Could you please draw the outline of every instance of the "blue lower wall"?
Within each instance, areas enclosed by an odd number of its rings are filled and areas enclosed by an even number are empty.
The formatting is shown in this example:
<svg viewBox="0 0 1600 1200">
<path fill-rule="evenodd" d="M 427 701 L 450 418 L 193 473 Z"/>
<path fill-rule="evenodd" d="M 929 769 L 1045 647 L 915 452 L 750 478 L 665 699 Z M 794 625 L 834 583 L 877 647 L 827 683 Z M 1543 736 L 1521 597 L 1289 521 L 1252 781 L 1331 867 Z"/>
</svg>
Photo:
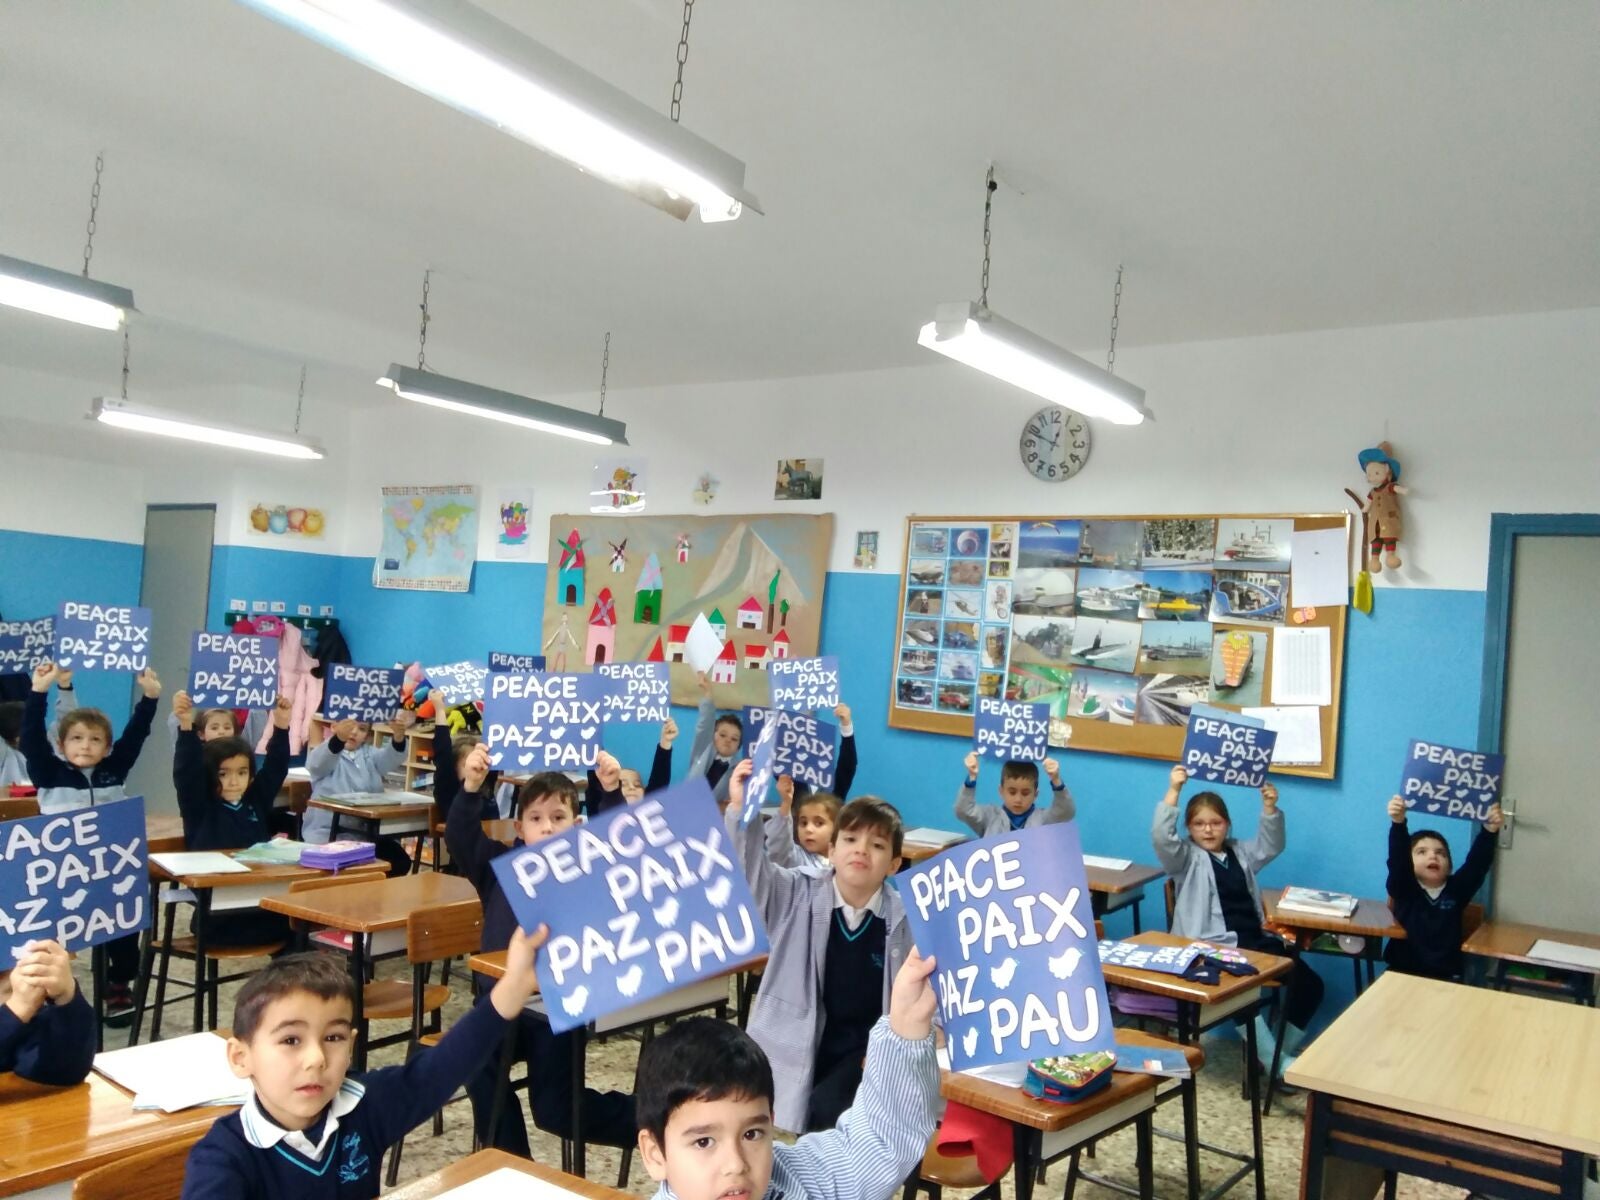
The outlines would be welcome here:
<svg viewBox="0 0 1600 1200">
<path fill-rule="evenodd" d="M 1300 884 L 1382 896 L 1386 829 L 1385 803 L 1397 785 L 1406 744 L 1412 736 L 1467 746 L 1476 738 L 1484 593 L 1399 588 L 1379 590 L 1373 615 L 1351 614 L 1346 659 L 1338 778 L 1332 781 L 1285 780 L 1280 788 L 1289 831 L 1288 849 L 1262 876 L 1267 885 Z M 232 547 L 216 548 L 209 611 L 217 629 L 229 599 L 284 599 L 292 613 L 297 603 L 334 604 L 356 660 L 369 664 L 455 658 L 496 649 L 538 652 L 545 576 L 544 564 L 479 562 L 470 594 L 416 593 L 372 588 L 370 559 Z M 862 763 L 855 791 L 883 795 L 899 806 L 909 825 L 952 826 L 950 810 L 967 746 L 958 738 L 887 729 L 899 581 L 893 574 L 829 573 L 823 622 L 823 652 L 839 656 L 858 729 Z M 138 596 L 140 548 L 83 539 L 48 538 L 0 531 L 0 610 L 21 617 L 47 612 L 69 595 L 131 603 Z M 1067 754 L 1064 772 L 1077 798 L 1085 845 L 1092 852 L 1150 862 L 1149 818 L 1165 787 L 1168 764 L 1092 753 Z M 84 681 L 84 699 L 124 714 L 128 708 L 124 682 L 97 676 Z M 654 731 L 629 727 L 609 745 L 625 762 L 647 766 Z M 1229 788 L 1238 833 L 1253 832 L 1259 805 L 1255 796 Z M 1331 989 L 1326 1013 L 1337 1012 L 1350 991 L 1347 969 L 1321 962 Z M 1463 822 L 1439 821 L 1460 860 L 1471 832 Z M 1152 889 L 1142 911 L 1147 926 L 1161 925 L 1160 889 Z M 687 708 L 679 713 L 685 748 L 693 715 Z M 1112 932 L 1126 930 L 1129 917 L 1117 915 Z"/>
</svg>

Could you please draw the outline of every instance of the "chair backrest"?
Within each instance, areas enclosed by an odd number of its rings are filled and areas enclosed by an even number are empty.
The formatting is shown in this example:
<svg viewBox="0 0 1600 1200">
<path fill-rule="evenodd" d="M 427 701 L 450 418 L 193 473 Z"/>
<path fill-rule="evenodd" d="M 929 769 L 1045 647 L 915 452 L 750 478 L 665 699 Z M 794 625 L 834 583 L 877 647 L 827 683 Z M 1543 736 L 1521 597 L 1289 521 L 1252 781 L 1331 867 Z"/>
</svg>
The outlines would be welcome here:
<svg viewBox="0 0 1600 1200">
<path fill-rule="evenodd" d="M 1164 889 L 1167 931 L 1171 931 L 1175 909 L 1175 897 L 1176 891 L 1175 880 L 1169 877 L 1166 881 Z"/>
<path fill-rule="evenodd" d="M 1480 903 L 1470 903 L 1463 912 L 1462 933 L 1464 939 L 1471 936 L 1485 921 L 1486 913 L 1484 905 Z"/>
<path fill-rule="evenodd" d="M 483 912 L 480 901 L 475 898 L 448 904 L 418 909 L 407 915 L 407 955 L 410 962 L 416 965 L 474 953 L 482 946 Z"/>
<path fill-rule="evenodd" d="M 80 1175 L 74 1180 L 71 1194 L 72 1200 L 178 1200 L 182 1191 L 187 1157 L 194 1144 L 208 1131 L 198 1127 L 179 1138 L 142 1153 L 120 1158 L 113 1162 Z"/>
<path fill-rule="evenodd" d="M 289 893 L 293 894 L 317 890 L 330 887 L 351 885 L 356 883 L 371 882 L 384 877 L 381 872 L 352 870 L 321 877 L 310 877 L 292 881 L 289 886 Z"/>
<path fill-rule="evenodd" d="M 33 797 L 25 798 L 0 798 L 0 821 L 4 821 L 28 818 L 38 816 L 40 812 L 37 798 Z"/>
</svg>

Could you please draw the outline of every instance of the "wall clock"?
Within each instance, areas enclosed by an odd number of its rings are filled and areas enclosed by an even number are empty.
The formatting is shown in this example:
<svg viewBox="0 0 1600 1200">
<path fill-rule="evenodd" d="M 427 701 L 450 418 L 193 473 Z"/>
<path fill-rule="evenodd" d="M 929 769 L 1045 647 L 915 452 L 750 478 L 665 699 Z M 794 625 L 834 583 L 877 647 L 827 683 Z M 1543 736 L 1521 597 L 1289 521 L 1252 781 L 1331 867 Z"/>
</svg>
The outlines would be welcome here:
<svg viewBox="0 0 1600 1200">
<path fill-rule="evenodd" d="M 1045 406 L 1029 417 L 1024 426 L 1019 441 L 1019 452 L 1024 468 L 1040 481 L 1061 482 L 1077 474 L 1089 461 L 1091 436 L 1087 419 L 1079 413 L 1052 404 Z"/>
</svg>

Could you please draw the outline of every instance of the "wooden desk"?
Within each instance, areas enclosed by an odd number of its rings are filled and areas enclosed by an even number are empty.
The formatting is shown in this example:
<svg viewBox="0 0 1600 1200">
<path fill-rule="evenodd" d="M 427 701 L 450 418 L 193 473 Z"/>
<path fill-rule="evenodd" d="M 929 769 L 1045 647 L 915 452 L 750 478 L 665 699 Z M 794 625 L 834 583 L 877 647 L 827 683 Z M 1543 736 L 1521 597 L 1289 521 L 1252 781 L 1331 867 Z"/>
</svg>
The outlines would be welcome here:
<svg viewBox="0 0 1600 1200">
<path fill-rule="evenodd" d="M 329 840 L 338 840 L 342 824 L 353 826 L 364 836 L 375 842 L 380 836 L 416 836 L 418 851 L 412 856 L 413 870 L 420 870 L 422 840 L 429 836 L 438 819 L 435 805 L 429 800 L 400 801 L 392 804 L 352 804 L 326 798 L 312 798 L 307 806 L 327 811 L 333 816 Z"/>
<path fill-rule="evenodd" d="M 1241 952 L 1258 973 L 1253 976 L 1224 975 L 1218 984 L 1210 985 L 1178 976 L 1106 964 L 1102 967 L 1106 983 L 1172 999 L 1177 1003 L 1177 1034 L 1179 1042 L 1192 1043 L 1202 1031 L 1233 1017 L 1247 1016 L 1262 1003 L 1262 989 L 1266 984 L 1289 974 L 1293 965 L 1289 958 L 1249 950 Z M 1254 1172 L 1257 1200 L 1265 1200 L 1265 1187 L 1261 1119 L 1260 1072 L 1253 1021 L 1244 1020 L 1245 1068 L 1252 1119 L 1252 1155 L 1246 1155 L 1196 1140 L 1195 1146 L 1240 1161 L 1241 1167 L 1208 1194 L 1212 1197 L 1220 1195 Z M 1149 946 L 1186 946 L 1192 940 L 1168 933 L 1149 931 L 1121 940 Z M 1197 1153 L 1191 1151 L 1189 1168 L 1191 1198 L 1199 1178 Z"/>
<path fill-rule="evenodd" d="M 1094 915 L 1098 917 L 1132 906 L 1133 931 L 1137 934 L 1142 931 L 1139 903 L 1143 899 L 1145 887 L 1150 883 L 1166 876 L 1161 866 L 1133 863 L 1128 867 L 1116 870 L 1085 864 Z"/>
<path fill-rule="evenodd" d="M 1360 953 L 1351 955 L 1354 974 L 1355 991 L 1357 995 L 1375 979 L 1375 964 L 1382 959 L 1383 939 L 1405 939 L 1405 929 L 1397 923 L 1385 900 L 1360 898 L 1356 910 L 1347 918 L 1282 910 L 1278 905 L 1283 888 L 1261 890 L 1261 899 L 1267 921 L 1292 930 L 1296 935 L 1296 944 L 1302 952 L 1347 954 L 1343 951 L 1315 950 L 1312 945 L 1318 934 L 1361 937 L 1365 941 Z"/>
<path fill-rule="evenodd" d="M 1600 935 L 1511 922 L 1485 921 L 1465 940 L 1462 947 L 1464 953 L 1493 960 L 1492 986 L 1502 990 L 1508 987 L 1507 967 L 1512 962 L 1536 966 L 1579 977 L 1576 986 L 1562 989 L 1584 1003 L 1594 1006 L 1597 969 L 1581 965 L 1560 963 L 1529 957 L 1528 952 L 1537 940 L 1546 939 L 1600 950 Z"/>
<path fill-rule="evenodd" d="M 582 1134 L 582 1100 L 586 1086 L 586 1045 L 590 1034 L 619 1032 L 714 1007 L 725 1010 L 727 1000 L 726 979 L 761 971 L 768 961 L 764 955 L 733 966 L 712 977 L 688 985 L 682 989 L 646 1000 L 568 1033 L 576 1040 L 572 1057 L 572 1110 L 571 1122 L 574 1174 L 584 1176 L 586 1169 L 586 1146 Z M 495 1094 L 487 1128 L 496 1129 L 507 1098 L 516 1042 L 516 1022 L 506 1030 Z M 468 958 L 469 971 L 494 979 L 505 976 L 506 950 L 476 953 Z M 715 985 L 721 984 L 720 995 Z"/>
<path fill-rule="evenodd" d="M 437 872 L 427 872 L 271 897 L 261 900 L 261 908 L 318 925 L 351 933 L 351 973 L 359 983 L 366 979 L 367 939 L 371 934 L 404 927 L 412 910 L 478 899 L 470 880 Z M 367 1041 L 362 986 L 356 986 L 353 1023 L 359 1034 L 353 1053 L 352 1071 L 360 1072 L 366 1068 Z"/>
<path fill-rule="evenodd" d="M 197 1107 L 171 1114 L 133 1111 L 131 1094 L 93 1072 L 85 1083 L 68 1089 L 49 1087 L 24 1081 L 13 1074 L 0 1074 L 0 1198 L 50 1187 L 62 1197 L 68 1196 L 72 1179 L 85 1172 L 209 1127 L 216 1119 L 236 1110 L 229 1107 Z"/>
<path fill-rule="evenodd" d="M 1151 1122 L 1158 1080 L 1152 1075 L 1116 1072 L 1108 1086 L 1084 1100 L 1067 1105 L 1035 1098 L 1021 1088 L 966 1074 L 941 1070 L 941 1098 L 1003 1118 L 1013 1126 L 1013 1178 L 1016 1200 L 1031 1200 L 1039 1166 L 1053 1162 L 1090 1139 L 1106 1134 L 1132 1123 L 1136 1125 L 1139 1196 L 1147 1200 L 1153 1195 Z"/>
<path fill-rule="evenodd" d="M 1301 1197 L 1369 1195 L 1378 1170 L 1413 1174 L 1488 1194 L 1507 1194 L 1508 1185 L 1573 1199 L 1582 1195 L 1584 1155 L 1600 1155 L 1600 1012 L 1386 971 L 1301 1054 L 1285 1078 L 1308 1092 Z"/>
<path fill-rule="evenodd" d="M 449 1191 L 500 1170 L 511 1170 L 542 1181 L 587 1200 L 635 1200 L 629 1194 L 547 1167 L 535 1162 L 494 1149 L 485 1149 L 455 1162 L 437 1172 L 385 1193 L 386 1200 L 433 1200 Z"/>
<path fill-rule="evenodd" d="M 146 813 L 146 833 L 147 853 L 161 853 L 180 852 L 185 849 L 185 840 L 181 816 L 174 814 L 152 814 Z"/>
<path fill-rule="evenodd" d="M 909 840 L 903 841 L 901 858 L 902 866 L 918 864 L 938 854 L 972 840 L 972 835 L 967 834 L 953 842 L 940 845 Z"/>
<path fill-rule="evenodd" d="M 250 864 L 246 872 L 173 874 L 152 860 L 148 866 L 152 882 L 171 884 L 193 892 L 197 913 L 194 929 L 197 979 L 203 977 L 206 946 L 205 926 L 210 912 L 256 907 L 269 898 L 288 892 L 289 885 L 299 879 L 324 877 L 329 873 L 320 869 L 286 864 Z M 141 960 L 141 968 L 135 995 L 135 1025 L 130 1044 L 136 1043 L 142 1020 L 154 956 L 154 919 Z M 193 995 L 193 1028 L 196 1033 L 207 1027 L 204 1005 L 210 989 L 197 985 Z M 387 864 L 379 860 L 347 869 L 352 873 L 380 875 L 388 870 Z M 168 965 L 173 928 L 170 905 L 166 922 L 163 976 Z"/>
</svg>

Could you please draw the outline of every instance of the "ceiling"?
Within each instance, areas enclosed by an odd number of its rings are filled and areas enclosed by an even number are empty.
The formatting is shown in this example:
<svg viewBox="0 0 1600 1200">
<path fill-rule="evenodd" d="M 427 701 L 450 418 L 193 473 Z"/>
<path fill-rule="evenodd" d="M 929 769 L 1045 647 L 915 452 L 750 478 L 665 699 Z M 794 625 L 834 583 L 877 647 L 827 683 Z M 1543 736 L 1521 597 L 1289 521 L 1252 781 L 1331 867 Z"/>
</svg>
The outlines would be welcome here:
<svg viewBox="0 0 1600 1200">
<path fill-rule="evenodd" d="M 1031 0 L 702 0 L 695 10 L 683 109 L 684 125 L 740 158 L 767 214 L 716 226 L 674 219 L 308 41 L 229 0 L 16 0 L 0 8 L 0 252 L 72 269 L 78 263 L 95 151 L 108 158 L 93 273 L 136 291 L 135 380 L 196 390 L 240 380 L 292 394 L 302 360 L 377 403 L 376 372 L 414 354 L 421 270 L 434 268 L 429 365 L 491 385 L 554 394 L 596 388 L 603 332 L 612 330 L 612 387 L 776 377 L 925 364 L 914 334 L 937 302 L 975 296 L 984 168 L 998 164 L 991 304 L 1013 320 L 1079 349 L 1104 345 L 1115 265 L 1128 264 L 1120 336 L 1134 345 L 1600 305 L 1600 6 L 1586 0 L 1223 3 Z M 663 111 L 670 94 L 681 9 L 673 0 L 481 0 L 497 15 Z M 115 381 L 115 338 L 0 312 L 0 364 Z"/>
</svg>

